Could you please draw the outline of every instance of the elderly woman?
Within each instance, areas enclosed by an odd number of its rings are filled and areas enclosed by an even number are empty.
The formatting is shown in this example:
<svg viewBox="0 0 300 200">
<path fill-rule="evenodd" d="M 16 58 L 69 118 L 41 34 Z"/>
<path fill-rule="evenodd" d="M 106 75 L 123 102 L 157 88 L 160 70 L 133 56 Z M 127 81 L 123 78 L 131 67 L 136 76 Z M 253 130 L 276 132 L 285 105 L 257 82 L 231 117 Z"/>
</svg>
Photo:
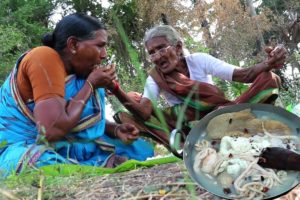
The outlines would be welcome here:
<svg viewBox="0 0 300 200">
<path fill-rule="evenodd" d="M 132 117 L 125 113 L 117 113 L 116 118 L 123 122 L 130 122 L 135 123 L 141 129 L 168 147 L 169 143 L 169 131 L 176 127 L 177 117 L 184 113 L 182 121 L 182 131 L 188 134 L 189 126 L 184 126 L 191 121 L 200 119 L 208 113 L 217 108 L 228 105 L 242 103 L 272 103 L 276 98 L 280 84 L 280 80 L 278 76 L 271 72 L 272 69 L 282 67 L 285 61 L 287 51 L 282 47 L 274 49 L 268 49 L 269 57 L 262 62 L 247 68 L 241 68 L 227 63 L 214 57 L 204 53 L 195 53 L 188 55 L 184 55 L 183 41 L 178 32 L 170 26 L 166 25 L 160 25 L 152 28 L 145 34 L 144 43 L 150 59 L 155 67 L 150 70 L 144 89 L 143 96 L 139 96 L 135 93 L 131 93 L 128 96 L 124 91 L 120 90 L 115 94 L 129 111 L 135 116 Z M 233 101 L 226 99 L 223 92 L 219 88 L 214 85 L 212 77 L 217 77 L 223 80 L 245 83 L 252 83 L 247 91 L 239 97 Z M 163 128 L 163 123 L 155 111 L 156 101 L 161 93 L 170 107 L 162 111 L 168 127 Z M 146 123 L 142 122 L 146 119 Z"/>
<path fill-rule="evenodd" d="M 0 89 L 0 171 L 3 177 L 14 171 L 18 173 L 27 165 L 37 167 L 59 163 L 73 163 L 87 165 L 113 167 L 129 159 L 143 160 L 153 155 L 153 146 L 139 138 L 139 130 L 133 125 L 127 123 L 119 125 L 105 121 L 105 88 L 113 93 L 118 90 L 118 85 L 114 80 L 116 76 L 114 66 L 106 67 L 97 67 L 106 56 L 107 32 L 103 24 L 95 18 L 86 15 L 72 14 L 63 18 L 57 25 L 53 33 L 45 35 L 42 41 L 45 46 L 36 47 L 22 55 L 18 60 L 10 75 Z"/>
</svg>

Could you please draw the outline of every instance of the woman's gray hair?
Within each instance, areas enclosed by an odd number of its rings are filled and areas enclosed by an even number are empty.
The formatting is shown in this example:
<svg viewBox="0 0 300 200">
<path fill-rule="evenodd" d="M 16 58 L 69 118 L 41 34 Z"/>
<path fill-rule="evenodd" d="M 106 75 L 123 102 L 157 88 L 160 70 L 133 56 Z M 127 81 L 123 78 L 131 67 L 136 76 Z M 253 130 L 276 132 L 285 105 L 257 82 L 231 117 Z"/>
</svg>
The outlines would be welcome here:
<svg viewBox="0 0 300 200">
<path fill-rule="evenodd" d="M 166 37 L 172 45 L 176 45 L 178 41 L 179 41 L 183 42 L 182 38 L 181 38 L 179 33 L 172 27 L 168 25 L 159 25 L 152 28 L 145 33 L 144 42 L 145 45 L 146 43 L 146 42 L 155 37 Z"/>
</svg>

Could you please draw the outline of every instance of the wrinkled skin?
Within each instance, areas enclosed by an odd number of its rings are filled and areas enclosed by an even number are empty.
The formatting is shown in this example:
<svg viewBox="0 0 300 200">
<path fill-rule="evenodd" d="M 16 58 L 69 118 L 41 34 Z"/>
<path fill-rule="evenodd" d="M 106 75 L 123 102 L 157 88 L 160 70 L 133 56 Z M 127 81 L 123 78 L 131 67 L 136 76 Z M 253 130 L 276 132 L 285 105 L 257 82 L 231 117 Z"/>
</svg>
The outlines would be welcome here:
<svg viewBox="0 0 300 200">
<path fill-rule="evenodd" d="M 145 46 L 149 54 L 155 54 L 154 58 L 150 61 L 157 67 L 165 74 L 167 74 L 171 72 L 176 68 L 178 69 L 176 70 L 180 70 L 182 64 L 182 54 L 183 50 L 182 47 L 182 43 L 178 42 L 176 45 L 172 45 L 166 37 L 154 37 L 146 42 Z M 166 48 L 166 52 L 164 53 L 157 52 L 163 48 Z"/>
<path fill-rule="evenodd" d="M 282 46 L 278 46 L 274 48 L 269 46 L 265 48 L 265 52 L 268 54 L 268 58 L 265 60 L 271 68 L 272 69 L 281 69 L 284 65 L 285 61 L 287 57 L 287 50 Z"/>
<path fill-rule="evenodd" d="M 142 98 L 142 94 L 134 91 L 131 91 L 126 94 L 132 99 L 137 102 L 140 102 Z"/>
<path fill-rule="evenodd" d="M 124 123 L 124 124 L 119 125 L 116 129 L 115 133 L 118 138 L 126 144 L 130 144 L 131 143 L 137 139 L 138 139 L 139 135 L 139 130 L 133 125 L 128 123 Z"/>
</svg>

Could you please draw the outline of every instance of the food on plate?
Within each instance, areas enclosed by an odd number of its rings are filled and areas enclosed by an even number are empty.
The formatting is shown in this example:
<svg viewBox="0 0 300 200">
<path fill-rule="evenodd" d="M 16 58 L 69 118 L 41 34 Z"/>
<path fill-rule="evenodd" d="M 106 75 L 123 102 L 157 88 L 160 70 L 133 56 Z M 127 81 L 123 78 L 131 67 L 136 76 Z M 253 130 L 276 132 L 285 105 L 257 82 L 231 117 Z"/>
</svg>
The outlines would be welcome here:
<svg viewBox="0 0 300 200">
<path fill-rule="evenodd" d="M 261 166 L 269 168 L 284 170 L 293 170 L 300 171 L 300 154 L 290 150 L 287 147 L 287 149 L 279 147 L 269 147 L 265 149 L 264 149 L 260 156 L 259 162 L 258 162 Z"/>
<path fill-rule="evenodd" d="M 291 135 L 291 131 L 288 126 L 278 121 L 263 119 L 258 119 L 251 113 L 250 108 L 239 112 L 222 114 L 216 117 L 211 120 L 207 127 L 208 140 L 202 140 L 195 144 L 196 154 L 193 167 L 195 173 L 201 173 L 205 175 L 216 182 L 230 198 L 239 199 L 262 199 L 268 196 L 268 191 L 277 185 L 283 184 L 287 175 L 286 171 L 270 169 L 262 167 L 258 164 L 259 158 L 265 148 L 275 148 L 288 149 L 295 152 L 298 151 L 300 142 L 298 137 Z M 248 129 L 246 134 L 242 129 Z M 214 142 L 219 141 L 217 145 Z M 215 131 L 219 131 L 218 135 Z M 221 124 L 226 122 L 226 125 Z"/>
<path fill-rule="evenodd" d="M 230 188 L 232 184 L 232 183 L 234 180 L 230 174 L 225 171 L 221 172 L 217 177 L 217 180 L 220 185 L 224 188 Z"/>
<path fill-rule="evenodd" d="M 216 165 L 216 162 L 220 160 L 220 158 L 215 149 L 211 148 L 205 148 L 202 153 L 198 157 L 195 161 L 194 167 L 196 165 L 195 170 L 199 172 L 200 168 L 203 172 L 207 173 L 211 173 L 213 170 L 212 166 Z"/>
<path fill-rule="evenodd" d="M 240 127 L 244 127 L 246 126 L 246 122 L 252 119 L 255 119 L 255 115 L 251 113 L 250 109 L 245 109 L 245 110 L 238 112 L 227 113 L 219 115 L 215 117 L 211 120 L 210 121 L 207 126 L 207 132 L 208 136 L 212 139 L 220 139 L 224 136 L 224 132 L 231 136 L 236 136 L 243 135 L 243 131 L 245 131 Z"/>
<path fill-rule="evenodd" d="M 289 127 L 285 124 L 281 122 L 274 120 L 269 120 L 259 119 L 255 118 L 257 119 L 253 119 L 248 122 L 247 127 L 257 133 L 258 132 L 263 132 L 262 124 L 264 125 L 264 129 L 271 134 L 276 135 L 290 135 L 291 133 L 291 131 Z"/>
<path fill-rule="evenodd" d="M 276 135 L 290 135 L 291 131 L 289 127 L 281 122 L 275 120 L 263 119 L 259 119 L 252 113 L 250 109 L 246 109 L 238 112 L 227 113 L 219 115 L 210 120 L 207 126 L 207 133 L 209 138 L 214 139 L 220 139 L 224 136 L 236 136 L 249 137 L 259 133 L 263 132 L 262 124 L 264 124 L 265 129 L 270 133 Z"/>
</svg>

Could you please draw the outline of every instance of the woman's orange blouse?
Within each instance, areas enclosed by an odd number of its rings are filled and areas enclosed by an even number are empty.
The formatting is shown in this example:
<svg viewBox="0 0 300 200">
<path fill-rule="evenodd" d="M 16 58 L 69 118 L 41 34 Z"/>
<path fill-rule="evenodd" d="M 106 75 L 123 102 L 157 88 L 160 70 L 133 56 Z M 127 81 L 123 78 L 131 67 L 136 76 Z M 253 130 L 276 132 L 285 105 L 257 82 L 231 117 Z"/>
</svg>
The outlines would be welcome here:
<svg viewBox="0 0 300 200">
<path fill-rule="evenodd" d="M 20 94 L 22 98 L 25 103 L 34 100 L 35 104 L 39 101 L 47 99 L 52 97 L 59 96 L 64 98 L 65 92 L 65 83 L 66 71 L 63 63 L 58 53 L 54 49 L 45 46 L 41 46 L 33 49 L 23 58 L 19 66 L 17 77 L 17 86 L 19 90 Z"/>
</svg>

